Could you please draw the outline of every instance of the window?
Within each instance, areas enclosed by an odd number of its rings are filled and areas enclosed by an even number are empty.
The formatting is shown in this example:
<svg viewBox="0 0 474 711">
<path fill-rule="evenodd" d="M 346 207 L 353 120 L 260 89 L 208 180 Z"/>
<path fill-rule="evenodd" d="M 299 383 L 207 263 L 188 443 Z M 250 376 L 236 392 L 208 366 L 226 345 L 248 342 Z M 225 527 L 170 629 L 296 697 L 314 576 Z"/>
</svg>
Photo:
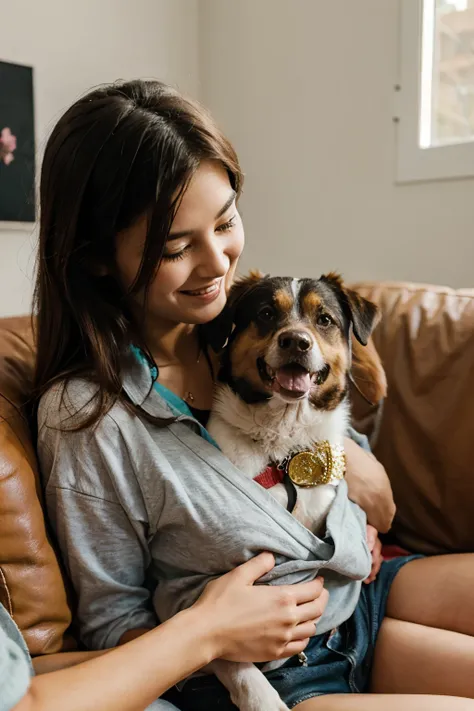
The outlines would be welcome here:
<svg viewBox="0 0 474 711">
<path fill-rule="evenodd" d="M 397 176 L 400 182 L 474 176 L 474 0 L 402 0 L 400 84 L 395 87 L 398 149 Z"/>
</svg>

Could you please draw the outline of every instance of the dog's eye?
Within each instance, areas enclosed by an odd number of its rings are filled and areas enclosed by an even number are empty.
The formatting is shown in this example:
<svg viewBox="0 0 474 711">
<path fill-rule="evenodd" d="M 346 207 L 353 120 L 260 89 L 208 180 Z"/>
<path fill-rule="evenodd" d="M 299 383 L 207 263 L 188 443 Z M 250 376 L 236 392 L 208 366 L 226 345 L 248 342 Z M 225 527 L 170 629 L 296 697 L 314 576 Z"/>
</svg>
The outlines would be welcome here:
<svg viewBox="0 0 474 711">
<path fill-rule="evenodd" d="M 258 313 L 258 318 L 262 321 L 268 323 L 272 321 L 275 315 L 275 313 L 274 309 L 270 306 L 264 306 Z"/>
<path fill-rule="evenodd" d="M 332 318 L 326 313 L 320 313 L 317 319 L 317 324 L 322 327 L 326 328 L 333 324 L 334 322 Z"/>
</svg>

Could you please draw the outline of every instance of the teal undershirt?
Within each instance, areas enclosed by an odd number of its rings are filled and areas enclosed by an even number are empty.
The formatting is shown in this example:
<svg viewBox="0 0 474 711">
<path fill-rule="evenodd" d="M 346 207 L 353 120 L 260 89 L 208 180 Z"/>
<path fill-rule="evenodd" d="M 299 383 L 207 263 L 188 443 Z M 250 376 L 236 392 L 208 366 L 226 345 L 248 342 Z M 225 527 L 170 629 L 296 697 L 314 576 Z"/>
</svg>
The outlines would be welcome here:
<svg viewBox="0 0 474 711">
<path fill-rule="evenodd" d="M 154 388 L 167 403 L 175 415 L 183 415 L 192 419 L 200 427 L 200 435 L 214 446 L 219 449 L 218 445 L 206 429 L 195 417 L 193 413 L 185 401 L 168 388 L 159 382 L 158 377 L 158 370 L 156 366 L 152 366 L 141 349 L 136 346 L 131 346 L 136 357 L 143 363 L 147 364 L 150 370 Z"/>
</svg>

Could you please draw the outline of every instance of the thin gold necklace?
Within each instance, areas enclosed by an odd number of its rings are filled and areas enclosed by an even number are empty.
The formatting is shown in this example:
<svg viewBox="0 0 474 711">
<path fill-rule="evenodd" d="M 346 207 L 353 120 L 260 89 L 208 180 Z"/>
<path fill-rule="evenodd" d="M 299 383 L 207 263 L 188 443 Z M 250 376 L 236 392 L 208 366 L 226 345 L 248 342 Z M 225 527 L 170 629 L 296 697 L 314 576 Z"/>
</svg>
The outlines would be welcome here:
<svg viewBox="0 0 474 711">
<path fill-rule="evenodd" d="M 183 400 L 189 404 L 191 404 L 194 402 L 195 398 L 192 392 L 189 390 L 184 393 Z M 174 365 L 183 365 L 178 361 L 169 363 L 160 365 L 157 364 L 158 372 L 160 368 L 170 367 Z M 202 353 L 202 349 L 199 344 L 199 348 L 197 358 L 195 362 L 197 366 L 200 362 Z"/>
<path fill-rule="evenodd" d="M 195 398 L 192 392 L 190 390 L 186 392 L 185 393 L 183 398 L 185 402 L 192 405 L 193 401 L 194 402 Z M 201 357 L 202 351 L 201 347 L 199 347 L 199 350 L 196 362 L 196 365 L 198 365 Z"/>
</svg>

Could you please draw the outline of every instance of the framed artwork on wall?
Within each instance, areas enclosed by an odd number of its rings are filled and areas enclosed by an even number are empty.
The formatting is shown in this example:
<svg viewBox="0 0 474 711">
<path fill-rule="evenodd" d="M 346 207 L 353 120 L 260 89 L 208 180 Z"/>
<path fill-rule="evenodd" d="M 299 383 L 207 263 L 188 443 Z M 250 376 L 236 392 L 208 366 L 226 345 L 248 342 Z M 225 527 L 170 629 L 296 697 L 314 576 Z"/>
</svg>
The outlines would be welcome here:
<svg viewBox="0 0 474 711">
<path fill-rule="evenodd" d="M 35 146 L 33 80 L 33 68 L 4 61 L 0 61 L 0 227 L 20 227 L 26 223 L 33 223 L 35 219 Z"/>
</svg>

